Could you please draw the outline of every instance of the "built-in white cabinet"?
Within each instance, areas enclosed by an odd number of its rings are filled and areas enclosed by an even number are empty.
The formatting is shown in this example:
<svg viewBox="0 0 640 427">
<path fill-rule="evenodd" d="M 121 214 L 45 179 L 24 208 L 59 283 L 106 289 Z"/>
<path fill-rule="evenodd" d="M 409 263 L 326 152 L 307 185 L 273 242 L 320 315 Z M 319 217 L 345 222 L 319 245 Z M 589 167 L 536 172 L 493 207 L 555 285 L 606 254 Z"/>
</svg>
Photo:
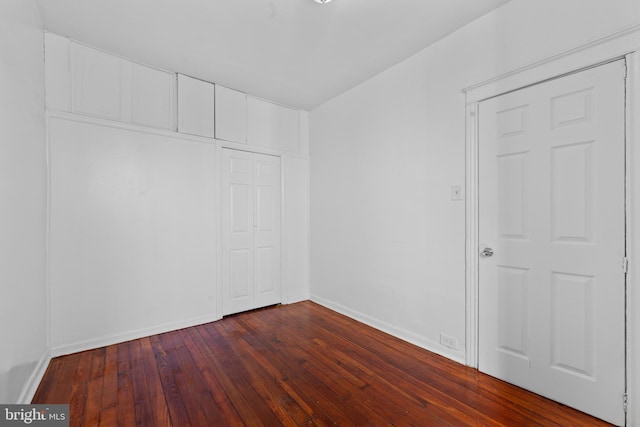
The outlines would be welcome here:
<svg viewBox="0 0 640 427">
<path fill-rule="evenodd" d="M 46 32 L 44 37 L 45 45 L 45 76 L 46 98 L 46 107 L 51 110 L 62 111 L 71 111 L 71 94 L 69 68 L 70 63 L 69 58 L 69 50 L 70 40 L 52 33 Z"/>
<path fill-rule="evenodd" d="M 215 99 L 216 93 L 214 84 L 184 75 L 178 73 L 178 132 L 206 137 L 213 138 L 215 134 Z"/>
<path fill-rule="evenodd" d="M 281 172 L 280 157 L 223 148 L 222 163 L 222 269 L 223 315 L 235 313 L 282 302 L 281 253 Z"/>
<path fill-rule="evenodd" d="M 222 140 L 240 143 L 247 143 L 247 94 L 218 85 L 217 84 L 216 89 L 216 138 Z"/>
<path fill-rule="evenodd" d="M 247 140 L 249 145 L 264 147 L 290 152 L 299 152 L 299 123 L 298 110 L 293 109 L 282 106 L 254 97 L 248 95 L 247 100 L 248 131 Z"/>
<path fill-rule="evenodd" d="M 105 52 L 72 42 L 68 42 L 69 50 L 71 103 L 70 112 L 144 126 L 170 130 L 174 129 L 175 97 L 175 74 L 139 64 Z M 52 46 L 49 55 L 54 64 L 47 72 L 48 77 L 58 76 L 58 80 L 65 82 L 63 63 L 65 57 L 61 42 L 52 37 L 48 45 Z M 60 94 L 52 97 L 52 101 L 48 103 L 49 107 L 65 109 L 64 95 Z M 55 91 L 64 90 L 59 88 Z"/>
<path fill-rule="evenodd" d="M 45 33 L 45 63 L 47 94 L 46 104 L 48 109 L 92 116 L 99 118 L 205 137 L 293 154 L 308 155 L 308 116 L 306 112 L 280 105 L 228 88 L 180 74 L 168 72 L 134 62 L 115 55 L 81 44 L 51 33 Z"/>
<path fill-rule="evenodd" d="M 126 74 L 132 72 L 131 64 L 123 62 L 121 58 L 103 52 L 73 43 L 71 47 L 72 71 L 72 111 L 76 113 L 92 115 L 112 120 L 127 121 L 125 116 L 130 116 L 130 104 L 123 99 L 123 92 L 130 92 L 131 88 L 126 86 L 131 82 L 123 78 Z"/>
<path fill-rule="evenodd" d="M 133 63 L 133 94 L 132 98 L 133 104 L 132 123 L 145 126 L 170 130 L 174 130 L 175 94 L 175 74 L 162 71 L 135 63 Z"/>
</svg>

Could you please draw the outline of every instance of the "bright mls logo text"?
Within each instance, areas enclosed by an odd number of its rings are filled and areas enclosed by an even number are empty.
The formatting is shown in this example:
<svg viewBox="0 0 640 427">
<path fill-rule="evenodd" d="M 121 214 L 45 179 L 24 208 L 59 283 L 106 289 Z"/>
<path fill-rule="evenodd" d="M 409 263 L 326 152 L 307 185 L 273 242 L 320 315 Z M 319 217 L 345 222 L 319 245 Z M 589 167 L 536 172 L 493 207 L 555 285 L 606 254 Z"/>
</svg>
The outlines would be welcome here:
<svg viewBox="0 0 640 427">
<path fill-rule="evenodd" d="M 68 425 L 68 405 L 2 405 L 4 410 L 0 414 L 4 415 L 4 420 L 0 419 L 0 426 L 9 425 L 29 425 L 33 423 L 36 425 Z M 58 424 L 62 422 L 64 424 Z"/>
</svg>

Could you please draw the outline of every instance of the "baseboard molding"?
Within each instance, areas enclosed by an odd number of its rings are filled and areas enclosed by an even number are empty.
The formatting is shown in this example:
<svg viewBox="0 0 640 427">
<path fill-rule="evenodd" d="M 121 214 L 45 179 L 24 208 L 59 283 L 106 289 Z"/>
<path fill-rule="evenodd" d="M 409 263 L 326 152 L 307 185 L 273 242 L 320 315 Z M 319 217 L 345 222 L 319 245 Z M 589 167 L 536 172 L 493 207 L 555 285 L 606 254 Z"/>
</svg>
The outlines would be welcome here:
<svg viewBox="0 0 640 427">
<path fill-rule="evenodd" d="M 158 334 L 195 326 L 216 321 L 222 318 L 217 315 L 207 315 L 177 322 L 170 323 L 142 329 L 104 336 L 97 338 L 68 344 L 56 345 L 51 348 L 51 357 L 55 357 L 98 348 Z"/>
<path fill-rule="evenodd" d="M 310 300 L 309 295 L 300 295 L 298 296 L 293 297 L 289 297 L 285 300 L 287 301 L 283 301 L 283 304 L 294 304 L 300 302 Z"/>
<path fill-rule="evenodd" d="M 422 348 L 462 364 L 465 364 L 465 356 L 463 352 L 452 350 L 432 340 L 427 339 L 412 332 L 403 329 L 344 306 L 340 304 L 312 294 L 310 300 L 325 307 L 379 330 L 389 334 Z"/>
<path fill-rule="evenodd" d="M 36 366 L 22 390 L 17 403 L 20 404 L 30 404 L 44 375 L 52 357 L 49 349 L 45 349 Z"/>
</svg>

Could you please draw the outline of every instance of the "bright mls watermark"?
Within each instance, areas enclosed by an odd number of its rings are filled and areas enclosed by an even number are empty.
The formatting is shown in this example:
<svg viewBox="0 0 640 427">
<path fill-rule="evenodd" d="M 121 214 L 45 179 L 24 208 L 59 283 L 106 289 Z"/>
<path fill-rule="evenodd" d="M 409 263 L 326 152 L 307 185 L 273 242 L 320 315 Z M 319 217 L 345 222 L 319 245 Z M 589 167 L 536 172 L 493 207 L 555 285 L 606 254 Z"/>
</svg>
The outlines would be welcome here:
<svg viewBox="0 0 640 427">
<path fill-rule="evenodd" d="M 69 404 L 55 404 L 49 405 L 29 404 L 25 405 L 11 404 L 4 405 L 0 403 L 0 427 L 25 425 L 42 426 L 69 427 Z"/>
</svg>

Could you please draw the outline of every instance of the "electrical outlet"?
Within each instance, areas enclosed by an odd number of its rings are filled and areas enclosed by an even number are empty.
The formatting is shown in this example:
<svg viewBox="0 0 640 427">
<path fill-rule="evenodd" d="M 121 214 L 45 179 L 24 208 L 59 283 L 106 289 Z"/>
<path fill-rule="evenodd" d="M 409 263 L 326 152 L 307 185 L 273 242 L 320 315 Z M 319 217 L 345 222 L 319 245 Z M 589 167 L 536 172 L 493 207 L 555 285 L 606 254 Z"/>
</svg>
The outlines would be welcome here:
<svg viewBox="0 0 640 427">
<path fill-rule="evenodd" d="M 458 350 L 458 343 L 456 338 L 444 334 L 440 334 L 440 344 L 449 348 L 456 350 Z"/>
<path fill-rule="evenodd" d="M 462 189 L 460 185 L 452 185 L 451 188 L 451 200 L 453 201 L 457 201 L 462 200 L 463 196 L 462 195 Z"/>
</svg>

